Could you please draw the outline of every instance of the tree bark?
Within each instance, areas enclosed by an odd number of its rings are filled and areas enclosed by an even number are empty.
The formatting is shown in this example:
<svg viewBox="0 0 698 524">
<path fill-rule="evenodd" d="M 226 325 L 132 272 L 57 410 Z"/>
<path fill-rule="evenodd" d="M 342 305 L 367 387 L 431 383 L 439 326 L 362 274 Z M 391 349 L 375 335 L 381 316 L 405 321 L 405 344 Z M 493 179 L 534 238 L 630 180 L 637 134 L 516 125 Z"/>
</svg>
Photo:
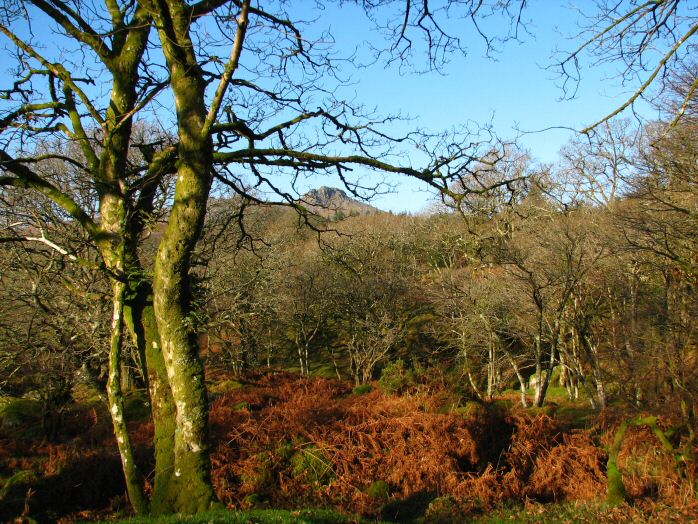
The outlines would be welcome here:
<svg viewBox="0 0 698 524">
<path fill-rule="evenodd" d="M 201 230 L 211 178 L 210 156 L 206 155 L 206 144 L 199 144 L 181 131 L 180 161 L 175 199 L 168 226 L 157 253 L 154 278 L 154 310 L 161 339 L 165 366 L 176 409 L 176 427 L 174 435 L 174 481 L 177 485 L 176 511 L 184 513 L 193 513 L 208 510 L 215 498 L 210 479 L 210 464 L 207 429 L 208 405 L 203 365 L 199 357 L 196 338 L 189 324 L 190 299 L 189 282 L 189 258 Z M 184 94 L 176 92 L 177 105 L 188 105 L 180 99 Z"/>
<path fill-rule="evenodd" d="M 148 505 L 142 489 L 142 477 L 135 461 L 133 450 L 124 415 L 124 401 L 121 386 L 121 381 L 123 338 L 123 316 L 125 284 L 114 280 L 113 287 L 113 315 L 112 319 L 109 362 L 109 377 L 107 387 L 108 401 L 116 439 L 121 459 L 129 499 L 136 514 L 145 514 L 148 510 Z"/>
<path fill-rule="evenodd" d="M 131 282 L 131 292 L 125 304 L 124 315 L 126 323 L 132 335 L 135 344 L 145 360 L 147 372 L 147 382 L 150 399 L 154 431 L 155 474 L 152 498 L 150 502 L 150 513 L 157 515 L 173 512 L 176 495 L 175 485 L 172 480 L 174 475 L 174 443 L 173 436 L 175 432 L 175 407 L 169 384 L 152 302 L 152 285 L 147 281 Z"/>
<path fill-rule="evenodd" d="M 176 486 L 175 511 L 187 514 L 208 510 L 216 499 L 210 479 L 210 464 L 207 428 L 208 418 L 208 404 L 203 365 L 199 357 L 197 341 L 189 322 L 190 304 L 189 272 L 191 254 L 200 235 L 206 210 L 206 204 L 212 180 L 212 145 L 210 137 L 202 132 L 207 113 L 204 102 L 205 86 L 189 34 L 189 7 L 183 2 L 172 0 L 151 6 L 160 35 L 163 51 L 167 61 L 178 117 L 179 157 L 174 201 L 167 228 L 156 255 L 153 284 L 154 296 L 154 311 L 161 340 L 165 366 L 176 410 L 176 423 L 174 435 L 174 482 Z"/>
</svg>

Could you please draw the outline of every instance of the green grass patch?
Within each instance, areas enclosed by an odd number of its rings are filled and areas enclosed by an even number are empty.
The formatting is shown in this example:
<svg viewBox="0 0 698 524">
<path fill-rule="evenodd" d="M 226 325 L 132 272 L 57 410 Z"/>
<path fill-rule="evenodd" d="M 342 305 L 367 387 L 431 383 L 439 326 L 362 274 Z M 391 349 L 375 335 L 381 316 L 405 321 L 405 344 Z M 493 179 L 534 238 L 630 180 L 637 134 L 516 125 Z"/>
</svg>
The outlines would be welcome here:
<svg viewBox="0 0 698 524">
<path fill-rule="evenodd" d="M 328 363 L 329 364 L 321 364 L 317 366 L 311 368 L 310 372 L 310 376 L 315 377 L 319 377 L 329 379 L 337 379 L 337 372 L 334 366 Z"/>
<path fill-rule="evenodd" d="M 585 428 L 589 423 L 594 421 L 599 416 L 599 411 L 591 407 L 588 401 L 581 403 L 575 403 L 567 402 L 560 404 L 556 412 L 556 416 L 560 422 L 573 428 Z"/>
<path fill-rule="evenodd" d="M 153 523 L 164 524 L 186 523 L 191 524 L 330 524 L 362 522 L 371 522 L 362 520 L 355 516 L 343 514 L 334 510 L 320 509 L 286 510 L 266 509 L 242 511 L 220 510 L 198 514 L 193 516 L 183 516 L 135 517 L 118 521 L 117 524 L 149 524 Z"/>
<path fill-rule="evenodd" d="M 532 504 L 496 510 L 470 520 L 464 519 L 463 522 L 475 522 L 479 524 L 509 524 L 514 522 L 522 524 L 551 524 L 574 523 L 622 522 L 631 522 L 638 524 L 661 522 L 682 522 L 693 521 L 679 510 L 665 505 L 659 504 L 646 508 L 630 506 L 626 504 L 612 508 L 600 500 L 591 502 L 571 502 L 551 504 Z"/>
</svg>

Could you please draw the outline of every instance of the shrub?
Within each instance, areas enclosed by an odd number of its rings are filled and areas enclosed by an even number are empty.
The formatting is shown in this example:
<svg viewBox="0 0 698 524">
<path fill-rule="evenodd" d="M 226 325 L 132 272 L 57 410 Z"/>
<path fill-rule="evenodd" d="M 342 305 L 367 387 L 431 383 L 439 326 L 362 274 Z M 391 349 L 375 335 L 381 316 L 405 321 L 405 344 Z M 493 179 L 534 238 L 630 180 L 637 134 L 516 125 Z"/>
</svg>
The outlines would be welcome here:
<svg viewBox="0 0 698 524">
<path fill-rule="evenodd" d="M 387 364 L 382 371 L 379 383 L 382 391 L 388 394 L 395 394 L 402 393 L 415 383 L 414 372 L 406 367 L 405 362 L 401 359 L 396 360 Z"/>
</svg>

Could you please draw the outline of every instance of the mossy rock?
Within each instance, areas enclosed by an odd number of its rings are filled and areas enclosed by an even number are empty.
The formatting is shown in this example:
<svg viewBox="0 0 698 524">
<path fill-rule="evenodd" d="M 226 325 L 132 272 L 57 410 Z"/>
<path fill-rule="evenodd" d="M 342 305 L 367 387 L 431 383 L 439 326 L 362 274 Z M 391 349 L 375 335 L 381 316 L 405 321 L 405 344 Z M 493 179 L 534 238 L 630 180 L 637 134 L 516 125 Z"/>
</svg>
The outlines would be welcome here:
<svg viewBox="0 0 698 524">
<path fill-rule="evenodd" d="M 208 388 L 209 391 L 214 394 L 223 394 L 242 388 L 243 384 L 237 381 L 228 379 L 217 383 L 211 384 Z"/>
<path fill-rule="evenodd" d="M 362 384 L 353 388 L 352 393 L 355 395 L 363 395 L 369 393 L 373 390 L 373 386 L 370 384 Z"/>
<path fill-rule="evenodd" d="M 322 485 L 327 485 L 336 477 L 332 466 L 332 462 L 325 456 L 321 449 L 311 445 L 296 451 L 290 459 L 291 471 L 293 477 L 298 477 L 303 476 L 313 484 Z"/>
<path fill-rule="evenodd" d="M 241 478 L 242 483 L 248 485 L 256 492 L 262 492 L 269 489 L 275 482 L 275 474 L 272 460 L 268 452 L 262 454 L 260 463 L 251 474 L 243 474 Z"/>
<path fill-rule="evenodd" d="M 458 524 L 463 522 L 463 516 L 460 512 L 456 502 L 451 496 L 442 496 L 434 499 L 430 502 L 425 512 L 422 522 L 427 523 L 452 524 Z"/>
<path fill-rule="evenodd" d="M 389 486 L 387 482 L 383 480 L 378 480 L 369 485 L 366 490 L 366 494 L 372 499 L 376 501 L 383 502 L 387 502 L 390 496 L 390 490 Z"/>
</svg>

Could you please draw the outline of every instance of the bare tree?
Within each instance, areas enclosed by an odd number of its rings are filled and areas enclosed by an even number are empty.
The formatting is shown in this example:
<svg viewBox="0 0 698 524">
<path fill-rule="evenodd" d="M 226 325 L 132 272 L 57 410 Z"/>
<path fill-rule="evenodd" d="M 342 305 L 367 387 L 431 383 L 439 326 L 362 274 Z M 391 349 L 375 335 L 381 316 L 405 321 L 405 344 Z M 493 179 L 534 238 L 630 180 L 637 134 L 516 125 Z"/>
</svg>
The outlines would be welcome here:
<svg viewBox="0 0 698 524">
<path fill-rule="evenodd" d="M 584 21 L 579 32 L 573 39 L 582 42 L 570 52 L 561 53 L 562 57 L 555 67 L 561 75 L 565 94 L 572 97 L 576 95 L 578 85 L 581 79 L 581 63 L 587 53 L 593 65 L 617 64 L 617 78 L 622 86 L 629 86 L 632 92 L 625 102 L 605 116 L 581 131 L 588 133 L 628 109 L 634 111 L 637 101 L 644 99 L 651 100 L 660 95 L 676 78 L 692 67 L 695 54 L 698 23 L 694 6 L 690 0 L 635 0 L 611 1 L 604 0 L 594 3 L 582 11 Z M 698 85 L 694 75 L 684 92 L 684 97 L 673 109 L 672 119 L 674 123 L 684 116 Z"/>
</svg>

